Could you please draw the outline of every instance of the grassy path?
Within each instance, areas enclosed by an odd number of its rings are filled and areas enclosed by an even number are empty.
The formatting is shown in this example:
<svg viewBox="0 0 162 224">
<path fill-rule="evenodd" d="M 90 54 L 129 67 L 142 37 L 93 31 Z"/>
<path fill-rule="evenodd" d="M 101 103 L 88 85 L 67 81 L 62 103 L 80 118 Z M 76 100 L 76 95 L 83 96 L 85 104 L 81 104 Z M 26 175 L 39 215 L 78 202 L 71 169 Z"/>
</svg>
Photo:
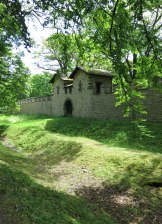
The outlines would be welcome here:
<svg viewBox="0 0 162 224">
<path fill-rule="evenodd" d="M 105 132 L 102 122 L 98 123 L 87 129 L 87 121 L 81 120 L 76 127 L 77 120 L 71 120 L 71 127 L 70 121 L 63 118 L 59 121 L 62 128 L 58 127 L 58 119 L 25 117 L 3 117 L 0 118 L 1 122 L 1 134 L 3 136 L 3 142 L 7 147 L 0 145 L 1 175 L 1 182 L 0 188 L 3 205 L 0 209 L 1 218 L 0 223 L 40 223 L 44 224 L 59 223 L 114 223 L 113 218 L 118 223 L 153 223 L 160 224 L 162 220 L 162 216 L 160 208 L 161 196 L 161 187 L 151 186 L 151 183 L 161 183 L 162 178 L 161 174 L 162 164 L 159 142 L 151 147 L 145 148 L 150 143 L 146 141 L 141 147 L 137 147 L 139 143 L 135 141 L 129 148 L 126 142 L 121 147 L 117 147 L 121 140 L 118 133 L 118 142 L 116 137 L 110 138 L 106 140 L 106 134 L 101 133 L 102 137 L 97 141 L 95 129 L 98 131 L 100 124 L 100 132 Z M 125 129 L 120 127 L 120 133 L 124 133 Z M 73 131 L 74 125 L 78 132 Z"/>
</svg>

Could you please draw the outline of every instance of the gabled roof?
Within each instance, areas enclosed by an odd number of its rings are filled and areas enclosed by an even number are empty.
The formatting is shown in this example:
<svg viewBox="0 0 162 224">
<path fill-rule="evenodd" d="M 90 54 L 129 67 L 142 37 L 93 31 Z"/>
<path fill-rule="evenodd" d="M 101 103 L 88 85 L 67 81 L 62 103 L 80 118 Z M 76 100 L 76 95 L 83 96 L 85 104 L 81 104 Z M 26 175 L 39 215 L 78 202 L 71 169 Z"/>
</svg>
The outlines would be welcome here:
<svg viewBox="0 0 162 224">
<path fill-rule="evenodd" d="M 77 72 L 77 71 L 81 70 L 85 72 L 86 72 L 84 68 L 82 67 L 76 66 L 76 67 L 69 76 L 69 78 L 72 78 L 73 80 L 73 78 Z"/>
<path fill-rule="evenodd" d="M 70 77 L 66 76 L 58 76 L 58 74 L 57 73 L 53 75 L 53 76 L 49 82 L 49 83 L 53 83 L 54 82 L 56 77 L 59 77 L 61 80 L 66 81 L 73 81 L 73 79 L 77 72 L 80 70 L 90 75 L 98 75 L 103 76 L 112 77 L 115 75 L 113 74 L 109 71 L 102 69 L 92 69 L 86 70 L 85 68 L 78 66 L 72 71 L 72 73 L 68 76 Z"/>
<path fill-rule="evenodd" d="M 72 79 L 66 76 L 59 76 L 56 74 L 54 74 L 50 81 L 49 82 L 49 83 L 53 83 L 54 82 L 56 77 L 59 77 L 61 80 L 66 81 L 74 81 Z"/>
<path fill-rule="evenodd" d="M 88 74 L 92 75 L 96 75 L 107 76 L 113 76 L 115 75 L 111 73 L 111 72 L 104 69 L 90 69 L 89 71 L 88 69 Z"/>
<path fill-rule="evenodd" d="M 70 76 L 68 77 L 73 79 L 76 74 L 79 70 L 83 71 L 88 74 L 91 75 L 98 75 L 112 77 L 114 76 L 111 72 L 103 69 L 92 69 L 86 70 L 82 67 L 77 66 L 70 75 Z"/>
</svg>

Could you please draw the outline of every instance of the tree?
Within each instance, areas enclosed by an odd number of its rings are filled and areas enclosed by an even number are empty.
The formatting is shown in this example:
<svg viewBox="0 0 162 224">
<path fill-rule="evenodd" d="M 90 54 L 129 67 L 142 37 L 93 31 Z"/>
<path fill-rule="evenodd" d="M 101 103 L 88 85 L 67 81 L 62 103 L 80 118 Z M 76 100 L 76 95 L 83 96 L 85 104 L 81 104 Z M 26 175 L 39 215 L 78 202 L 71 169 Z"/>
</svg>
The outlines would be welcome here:
<svg viewBox="0 0 162 224">
<path fill-rule="evenodd" d="M 29 78 L 28 82 L 29 88 L 28 98 L 29 97 L 35 97 L 51 95 L 52 93 L 52 86 L 49 82 L 52 77 L 53 76 L 48 73 L 44 73 L 44 74 L 31 75 Z"/>
<path fill-rule="evenodd" d="M 147 86 L 148 87 L 152 85 L 154 79 L 157 75 L 161 75 L 162 69 L 161 63 L 162 49 L 161 39 L 162 15 L 162 8 L 159 0 L 152 1 L 150 0 L 138 0 L 134 1 L 116 0 L 110 1 L 100 0 L 102 1 L 94 0 L 89 1 L 85 0 L 79 1 L 70 1 L 66 4 L 60 2 L 60 11 L 56 9 L 53 13 L 53 17 L 56 25 L 58 23 L 57 16 L 61 17 L 64 22 L 65 33 L 70 31 L 82 35 L 82 33 L 86 33 L 95 46 L 102 52 L 103 57 L 106 57 L 111 60 L 114 70 L 116 73 L 116 82 L 118 87 L 117 91 L 119 103 L 126 103 L 126 111 L 133 113 L 134 117 L 137 111 L 142 112 L 141 101 L 142 96 L 139 89 Z"/>
<path fill-rule="evenodd" d="M 11 51 L 8 50 L 5 55 L 0 57 L 0 72 L 1 70 L 0 79 L 0 94 L 1 98 L 0 103 L 0 112 L 10 110 L 16 107 L 17 105 L 18 100 L 25 94 L 26 88 L 26 84 L 29 73 L 29 70 L 25 67 L 20 58 L 18 55 L 14 55 Z"/>
<path fill-rule="evenodd" d="M 27 27 L 25 23 L 25 17 L 32 15 L 39 16 L 40 12 L 49 12 L 43 25 L 48 25 L 48 23 L 53 23 L 55 28 L 61 33 L 72 35 L 73 32 L 78 36 L 82 37 L 82 34 L 86 34 L 91 43 L 91 49 L 88 51 L 87 45 L 84 50 L 85 54 L 79 55 L 89 58 L 90 53 L 95 49 L 100 52 L 101 58 L 111 60 L 114 69 L 116 73 L 116 82 L 118 86 L 118 98 L 121 103 L 126 103 L 128 111 L 131 110 L 135 115 L 135 112 L 141 110 L 140 98 L 142 97 L 138 89 L 145 85 L 150 86 L 157 75 L 161 75 L 161 58 L 162 46 L 161 42 L 162 12 L 161 1 L 159 0 L 105 0 L 69 0 L 65 1 L 55 0 L 48 0 L 22 1 L 18 0 L 14 1 L 8 1 L 4 0 L 0 2 L 3 3 L 4 11 L 0 13 L 5 17 L 6 28 L 7 32 L 3 32 L 7 37 L 8 39 L 21 40 L 25 41 L 26 46 L 30 45 L 29 36 L 27 31 Z M 15 34 L 12 34 L 12 23 L 13 23 L 16 29 Z M 83 45 L 80 43 L 80 52 L 83 52 Z M 11 18 L 11 23 L 7 22 L 7 17 Z"/>
<path fill-rule="evenodd" d="M 155 76 L 161 73 L 161 57 L 162 47 L 160 39 L 160 34 L 161 22 L 160 24 L 161 16 L 160 1 L 155 1 L 153 4 L 152 1 L 119 1 L 117 0 L 110 4 L 107 9 L 103 8 L 104 4 L 102 4 L 94 11 L 93 18 L 93 24 L 91 21 L 91 29 L 93 26 L 94 33 L 90 34 L 96 44 L 99 44 L 104 54 L 111 59 L 117 76 L 118 92 L 117 90 L 119 102 L 124 102 L 128 106 L 127 110 L 131 110 L 133 114 L 138 111 L 142 112 L 141 101 L 142 96 L 139 91 L 139 88 L 147 87 L 151 85 Z"/>
<path fill-rule="evenodd" d="M 106 57 L 104 57 L 104 56 L 98 47 L 94 45 L 93 40 L 92 40 L 88 37 L 86 32 L 81 36 L 77 34 L 55 33 L 50 36 L 44 43 L 43 47 L 39 53 L 38 54 L 41 58 L 41 67 L 38 63 L 38 66 L 45 69 L 45 70 L 56 71 L 60 73 L 62 75 L 67 75 L 76 66 L 83 66 L 86 68 L 106 68 L 110 70 L 112 70 L 112 66 L 110 60 Z"/>
<path fill-rule="evenodd" d="M 13 47 L 17 45 L 18 46 L 23 40 L 28 46 L 30 45 L 24 16 L 20 13 L 19 8 L 21 6 L 16 0 L 15 2 L 16 8 L 14 8 L 10 1 L 1 1 L 0 4 L 0 98 L 1 96 L 0 105 L 1 111 L 5 111 L 16 107 L 18 99 L 19 99 L 21 94 L 25 92 L 25 88 L 27 77 L 29 73 L 28 69 L 25 67 L 21 60 L 20 55 L 12 52 Z"/>
<path fill-rule="evenodd" d="M 30 37 L 25 20 L 26 16 L 30 13 L 26 11 L 25 10 L 21 2 L 19 1 L 13 1 L 1 0 L 0 3 L 0 37 L 1 43 L 0 47 L 6 46 L 8 44 L 12 45 L 14 43 L 18 45 L 22 43 L 24 43 L 26 47 L 29 46 L 31 46 L 31 41 Z"/>
<path fill-rule="evenodd" d="M 74 38 L 70 35 L 65 34 L 61 33 L 55 33 L 52 35 L 45 41 L 43 46 L 39 53 L 38 51 L 37 54 L 40 59 L 41 57 L 41 62 L 42 63 L 38 63 L 38 67 L 40 67 L 46 70 L 52 71 L 56 71 L 63 75 L 66 75 L 73 67 L 75 63 L 76 48 L 76 44 Z"/>
</svg>

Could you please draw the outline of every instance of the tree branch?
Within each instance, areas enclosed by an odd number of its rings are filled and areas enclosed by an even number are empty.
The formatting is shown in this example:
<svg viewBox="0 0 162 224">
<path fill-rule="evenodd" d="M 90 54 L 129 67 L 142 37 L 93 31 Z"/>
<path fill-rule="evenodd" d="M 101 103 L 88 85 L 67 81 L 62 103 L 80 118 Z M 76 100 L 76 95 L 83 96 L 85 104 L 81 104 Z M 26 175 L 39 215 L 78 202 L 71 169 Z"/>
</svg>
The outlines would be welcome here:
<svg viewBox="0 0 162 224">
<path fill-rule="evenodd" d="M 37 67 L 43 69 L 43 70 L 52 71 L 56 71 L 58 69 L 46 68 L 43 66 L 39 66 L 41 65 L 37 64 Z"/>
<path fill-rule="evenodd" d="M 112 38 L 111 37 L 113 28 L 115 13 L 116 15 L 117 6 L 119 2 L 119 0 L 117 0 L 114 7 L 112 14 L 112 15 L 111 19 L 112 17 L 110 29 L 109 34 L 110 32 L 110 45 L 109 43 L 110 52 L 112 52 Z"/>
<path fill-rule="evenodd" d="M 143 4 L 142 0 L 140 0 L 140 5 L 141 17 L 144 28 L 145 34 L 147 40 L 150 45 L 150 46 L 154 53 L 154 57 L 156 57 L 156 53 L 154 47 L 154 46 L 148 32 L 145 22 L 143 15 Z"/>
</svg>

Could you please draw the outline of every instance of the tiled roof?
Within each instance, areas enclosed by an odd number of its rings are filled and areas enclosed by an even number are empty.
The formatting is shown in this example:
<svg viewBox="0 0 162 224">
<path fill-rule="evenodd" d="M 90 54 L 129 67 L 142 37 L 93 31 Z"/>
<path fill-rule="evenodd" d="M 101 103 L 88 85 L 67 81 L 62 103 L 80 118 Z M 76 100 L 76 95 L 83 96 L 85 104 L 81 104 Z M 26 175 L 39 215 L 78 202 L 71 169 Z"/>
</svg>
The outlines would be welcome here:
<svg viewBox="0 0 162 224">
<path fill-rule="evenodd" d="M 72 72 L 69 76 L 70 77 L 66 76 L 60 76 L 60 79 L 64 81 L 73 81 L 73 79 L 75 75 L 77 72 L 77 71 L 81 70 L 90 75 L 96 75 L 105 76 L 112 77 L 115 75 L 111 73 L 113 72 L 111 72 L 103 69 L 91 69 L 87 70 L 82 67 L 77 66 Z M 50 81 L 50 83 L 53 83 L 55 79 L 57 76 L 55 73 L 54 75 Z"/>
<path fill-rule="evenodd" d="M 61 80 L 66 81 L 73 81 L 73 80 L 66 76 L 59 76 Z M 56 77 L 58 77 L 58 75 L 54 74 L 50 81 L 49 82 L 49 83 L 53 83 Z"/>
<path fill-rule="evenodd" d="M 111 72 L 103 69 L 92 69 L 88 70 L 87 74 L 88 72 L 88 74 L 97 75 L 110 76 L 114 76 Z"/>
<path fill-rule="evenodd" d="M 109 76 L 113 77 L 115 75 L 113 74 L 109 71 L 102 69 L 92 69 L 86 70 L 82 67 L 76 67 L 70 75 L 69 78 L 74 78 L 74 77 L 77 72 L 77 71 L 81 70 L 85 72 L 90 75 L 98 75 L 105 76 Z"/>
</svg>

